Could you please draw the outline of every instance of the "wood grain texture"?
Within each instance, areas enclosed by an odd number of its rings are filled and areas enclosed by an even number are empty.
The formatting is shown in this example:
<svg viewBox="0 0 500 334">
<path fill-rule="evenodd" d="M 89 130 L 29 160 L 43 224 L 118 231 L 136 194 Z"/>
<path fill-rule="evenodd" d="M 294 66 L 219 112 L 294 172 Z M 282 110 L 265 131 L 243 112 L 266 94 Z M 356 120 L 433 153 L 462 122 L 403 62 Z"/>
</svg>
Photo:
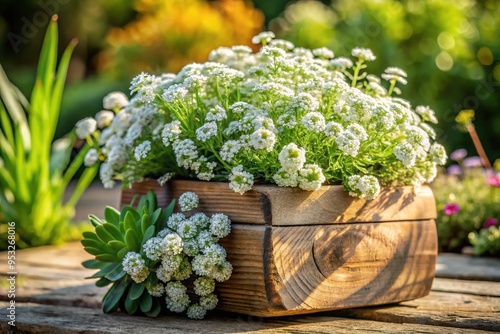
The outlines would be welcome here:
<svg viewBox="0 0 500 334">
<path fill-rule="evenodd" d="M 434 275 L 437 247 L 435 226 L 433 220 L 390 223 L 369 223 L 361 224 L 279 227 L 260 227 L 234 223 L 230 237 L 224 239 L 223 244 L 234 267 L 233 275 L 227 282 L 220 284 L 220 309 L 267 317 L 307 313 L 353 307 L 391 303 L 422 297 L 429 293 Z"/>
<path fill-rule="evenodd" d="M 476 330 L 406 323 L 394 323 L 365 320 L 356 320 L 341 318 L 331 314 L 302 317 L 290 317 L 275 319 L 267 319 L 243 316 L 234 314 L 210 312 L 203 321 L 190 320 L 179 316 L 161 316 L 154 319 L 145 317 L 129 316 L 122 313 L 104 314 L 98 309 L 74 307 L 51 306 L 32 304 L 19 304 L 17 310 L 17 318 L 15 333 L 52 334 L 190 334 L 235 334 L 239 333 L 252 334 L 341 334 L 364 333 L 387 334 L 399 333 L 412 334 L 486 334 L 491 332 Z M 9 333 L 10 327 L 5 320 L 0 322 L 0 333 Z M 7 304 L 0 302 L 0 316 L 6 320 Z"/>
<path fill-rule="evenodd" d="M 306 191 L 296 188 L 284 188 L 271 185 L 254 185 L 253 189 L 242 195 L 230 190 L 227 183 L 180 180 L 170 180 L 163 191 L 155 181 L 146 181 L 134 184 L 132 189 L 125 189 L 121 204 L 130 202 L 136 188 L 136 193 L 145 194 L 149 186 L 153 187 L 162 200 L 166 197 L 165 204 L 180 196 L 183 192 L 190 191 L 197 193 L 200 199 L 199 211 L 209 214 L 223 212 L 234 222 L 240 223 L 278 226 L 299 225 L 313 225 L 351 223 L 391 221 L 436 219 L 436 213 L 434 197 L 430 188 L 425 186 L 415 195 L 412 187 L 399 187 L 383 188 L 379 196 L 374 200 L 370 201 L 349 196 L 342 186 L 324 186 L 315 191 Z"/>
<path fill-rule="evenodd" d="M 381 308 L 372 307 L 337 311 L 336 315 L 360 319 L 366 319 L 389 322 L 400 322 L 429 325 L 477 329 L 500 332 L 500 298 L 495 298 L 457 293 L 449 293 L 433 291 L 426 297 L 402 303 L 398 305 Z M 450 331 L 454 333 L 454 329 Z"/>
</svg>

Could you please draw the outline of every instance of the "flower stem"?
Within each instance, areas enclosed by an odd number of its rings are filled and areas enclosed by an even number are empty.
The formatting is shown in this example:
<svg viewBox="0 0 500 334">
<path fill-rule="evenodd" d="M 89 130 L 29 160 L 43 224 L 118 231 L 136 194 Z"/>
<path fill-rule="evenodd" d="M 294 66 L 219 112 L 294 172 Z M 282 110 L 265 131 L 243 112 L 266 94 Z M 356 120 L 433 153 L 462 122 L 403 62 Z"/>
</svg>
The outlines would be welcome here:
<svg viewBox="0 0 500 334">
<path fill-rule="evenodd" d="M 488 169 L 492 169 L 492 165 L 491 165 L 482 145 L 478 135 L 473 124 L 471 123 L 466 127 L 473 141 L 475 148 L 479 155 L 484 166 Z"/>
</svg>

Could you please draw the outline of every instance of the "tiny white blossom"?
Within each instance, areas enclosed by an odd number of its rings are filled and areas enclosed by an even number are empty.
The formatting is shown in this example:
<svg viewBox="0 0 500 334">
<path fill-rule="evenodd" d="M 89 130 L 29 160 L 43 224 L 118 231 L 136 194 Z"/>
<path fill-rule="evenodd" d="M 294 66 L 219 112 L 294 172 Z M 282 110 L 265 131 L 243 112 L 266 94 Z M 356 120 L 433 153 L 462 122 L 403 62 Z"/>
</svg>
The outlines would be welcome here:
<svg viewBox="0 0 500 334">
<path fill-rule="evenodd" d="M 165 290 L 163 284 L 159 283 L 155 285 L 147 288 L 149 294 L 154 297 L 160 297 L 164 294 Z"/>
<path fill-rule="evenodd" d="M 326 126 L 324 117 L 321 113 L 317 112 L 309 112 L 302 118 L 301 123 L 305 128 L 311 131 L 318 133 L 324 131 Z"/>
<path fill-rule="evenodd" d="M 199 199 L 196 193 L 192 192 L 186 192 L 179 196 L 178 203 L 181 210 L 182 211 L 188 211 L 198 207 Z"/>
<path fill-rule="evenodd" d="M 276 135 L 272 132 L 271 131 L 264 128 L 260 128 L 251 134 L 250 139 L 250 145 L 254 147 L 252 148 L 259 149 L 264 149 L 270 153 L 273 149 L 276 142 Z"/>
<path fill-rule="evenodd" d="M 340 150 L 342 150 L 344 153 L 353 157 L 357 156 L 360 146 L 360 141 L 356 135 L 352 132 L 347 130 L 340 133 L 335 140 Z"/>
<path fill-rule="evenodd" d="M 356 47 L 358 48 L 354 48 L 351 53 L 352 55 L 353 56 L 361 59 L 365 61 L 372 61 L 376 59 L 376 57 L 373 53 L 371 49 Z"/>
<path fill-rule="evenodd" d="M 218 302 L 218 299 L 215 294 L 208 294 L 210 295 L 201 296 L 199 302 L 200 306 L 206 310 L 213 310 L 216 306 Z"/>
<path fill-rule="evenodd" d="M 206 296 L 214 292 L 215 286 L 215 282 L 212 278 L 205 276 L 203 276 L 196 279 L 193 284 L 195 293 L 200 296 Z"/>
<path fill-rule="evenodd" d="M 348 58 L 344 57 L 338 57 L 331 60 L 330 61 L 330 65 L 334 67 L 339 68 L 343 70 L 347 68 L 349 68 L 353 66 L 353 62 Z"/>
<path fill-rule="evenodd" d="M 143 246 L 143 247 L 146 257 L 154 261 L 158 261 L 159 260 L 163 257 L 164 253 L 164 248 L 163 239 L 159 237 L 153 237 L 145 242 Z"/>
<path fill-rule="evenodd" d="M 252 38 L 252 43 L 257 44 L 268 44 L 271 40 L 275 38 L 275 34 L 274 33 L 270 31 L 265 31 L 267 32 L 262 32 Z"/>
<path fill-rule="evenodd" d="M 128 97 L 123 93 L 121 92 L 112 92 L 108 94 L 103 98 L 103 107 L 104 109 L 116 111 L 126 107 L 129 103 Z"/>
<path fill-rule="evenodd" d="M 210 232 L 215 236 L 218 238 L 223 238 L 227 236 L 230 232 L 231 230 L 231 222 L 227 216 L 223 214 L 219 213 L 220 214 L 214 214 L 210 219 Z"/>
<path fill-rule="evenodd" d="M 97 127 L 97 123 L 95 119 L 88 117 L 77 122 L 75 126 L 76 128 L 76 134 L 79 139 L 84 139 L 86 138 L 96 131 Z"/>
<path fill-rule="evenodd" d="M 122 261 L 123 269 L 136 283 L 140 283 L 146 279 L 148 275 L 148 269 L 145 264 L 145 260 L 138 253 L 132 252 L 128 252 L 125 256 Z"/>
<path fill-rule="evenodd" d="M 196 138 L 201 141 L 204 142 L 213 137 L 217 135 L 218 127 L 216 122 L 215 121 L 211 121 L 202 125 L 202 126 L 197 129 L 196 130 Z"/>
<path fill-rule="evenodd" d="M 87 167 L 93 166 L 98 160 L 99 159 L 99 155 L 98 151 L 94 148 L 91 148 L 86 154 L 84 158 L 84 165 Z"/>
<path fill-rule="evenodd" d="M 291 143 L 283 147 L 283 148 L 279 154 L 279 160 L 282 167 L 287 173 L 292 173 L 300 170 L 303 166 L 306 160 L 305 154 L 305 150 L 298 147 L 295 143 Z"/>
<path fill-rule="evenodd" d="M 447 155 L 445 149 L 441 144 L 435 143 L 430 147 L 429 154 L 433 162 L 439 165 L 443 165 L 446 163 L 447 159 Z"/>
<path fill-rule="evenodd" d="M 161 187 L 162 186 L 165 185 L 174 175 L 174 173 L 166 173 L 157 179 L 157 181 Z"/>
<path fill-rule="evenodd" d="M 204 318 L 206 314 L 206 309 L 201 306 L 197 304 L 192 304 L 194 305 L 190 305 L 187 310 L 187 317 L 191 319 L 195 319 L 200 320 Z"/>
<path fill-rule="evenodd" d="M 297 171 L 293 172 L 289 172 L 282 168 L 277 172 L 277 173 L 273 175 L 273 179 L 279 187 L 296 187 L 298 184 L 298 175 Z"/>
<path fill-rule="evenodd" d="M 409 168 L 415 165 L 416 157 L 416 153 L 413 147 L 410 143 L 406 142 L 403 142 L 395 147 L 394 152 L 396 158 L 402 162 L 404 166 Z"/>
<path fill-rule="evenodd" d="M 350 196 L 357 196 L 361 198 L 365 198 L 369 200 L 375 199 L 379 195 L 380 191 L 380 186 L 378 180 L 374 176 L 366 175 L 365 176 L 353 175 L 348 178 L 348 185 L 351 189 Z"/>
<path fill-rule="evenodd" d="M 244 171 L 242 165 L 240 165 L 233 167 L 229 178 L 230 183 L 229 188 L 238 193 L 242 195 L 247 191 L 248 191 L 252 188 L 254 180 L 254 176 L 250 173 Z"/>
<path fill-rule="evenodd" d="M 191 139 L 185 139 L 177 142 L 174 148 L 174 153 L 175 153 L 178 166 L 186 168 L 190 168 L 191 165 L 198 157 L 197 147 Z"/>
<path fill-rule="evenodd" d="M 419 114 L 424 122 L 430 122 L 436 124 L 438 123 L 438 121 L 435 115 L 435 112 L 428 106 L 417 106 L 415 110 L 417 114 Z"/>
<path fill-rule="evenodd" d="M 242 146 L 241 142 L 237 140 L 229 140 L 223 144 L 219 153 L 222 159 L 227 162 L 230 163 L 234 157 L 240 150 Z"/>
<path fill-rule="evenodd" d="M 171 256 L 179 254 L 182 252 L 182 240 L 180 236 L 178 234 L 174 233 L 169 233 L 163 238 L 162 243 L 163 253 L 168 256 Z"/>
<path fill-rule="evenodd" d="M 368 139 L 368 135 L 366 132 L 365 128 L 361 126 L 361 125 L 357 123 L 354 123 L 347 126 L 346 131 L 349 131 L 356 135 L 356 136 L 360 141 L 364 141 Z"/>
<path fill-rule="evenodd" d="M 95 115 L 95 118 L 97 123 L 97 127 L 101 129 L 110 125 L 115 115 L 112 111 L 104 110 L 102 110 Z"/>
<path fill-rule="evenodd" d="M 323 48 L 319 48 L 312 50 L 313 55 L 314 55 L 317 57 L 326 59 L 330 59 L 334 57 L 334 52 L 331 50 L 325 47 L 321 47 Z"/>
<path fill-rule="evenodd" d="M 139 161 L 147 157 L 148 154 L 151 150 L 151 142 L 148 140 L 147 140 L 143 142 L 136 147 L 134 152 L 134 156 L 137 161 Z"/>
<path fill-rule="evenodd" d="M 233 267 L 228 261 L 225 261 L 221 263 L 216 265 L 211 269 L 210 276 L 214 279 L 219 282 L 223 282 L 229 279 L 232 273 Z"/>
<path fill-rule="evenodd" d="M 335 122 L 331 121 L 333 122 L 329 122 L 326 124 L 324 132 L 325 132 L 325 135 L 329 136 L 335 139 L 336 138 L 338 137 L 340 133 L 344 131 L 344 130 L 343 126 L 339 123 Z"/>
<path fill-rule="evenodd" d="M 206 121 L 221 121 L 227 118 L 226 111 L 225 109 L 220 106 L 215 106 L 217 107 L 212 108 L 207 112 L 206 117 Z"/>
<path fill-rule="evenodd" d="M 310 191 L 314 190 L 318 190 L 325 181 L 326 180 L 321 168 L 315 164 L 309 164 L 304 166 L 299 172 L 298 179 L 299 183 L 299 187 L 304 190 L 308 190 Z"/>
<path fill-rule="evenodd" d="M 170 145 L 178 139 L 181 132 L 181 127 L 180 129 L 181 123 L 178 121 L 173 121 L 173 122 L 166 124 L 165 125 L 162 131 L 161 135 L 163 143 L 167 148 Z"/>
</svg>

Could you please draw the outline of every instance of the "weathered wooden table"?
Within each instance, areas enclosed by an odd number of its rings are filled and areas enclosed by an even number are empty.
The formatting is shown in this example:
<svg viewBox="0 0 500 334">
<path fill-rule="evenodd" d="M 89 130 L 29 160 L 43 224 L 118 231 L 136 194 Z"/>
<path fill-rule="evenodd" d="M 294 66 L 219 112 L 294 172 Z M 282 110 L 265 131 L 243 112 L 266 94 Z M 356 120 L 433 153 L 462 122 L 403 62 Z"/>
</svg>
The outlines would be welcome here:
<svg viewBox="0 0 500 334">
<path fill-rule="evenodd" d="M 99 302 L 106 290 L 93 286 L 94 280 L 84 280 L 94 272 L 81 267 L 80 262 L 89 258 L 79 243 L 75 242 L 61 247 L 42 247 L 18 251 L 16 257 L 15 328 L 8 325 L 10 310 L 8 292 L 9 286 L 6 275 L 8 270 L 5 252 L 1 254 L 0 271 L 2 277 L 0 287 L 0 333 L 7 333 L 164 333 L 375 333 L 477 333 L 500 332 L 500 259 L 475 258 L 451 254 L 439 255 L 436 278 L 430 295 L 420 299 L 392 305 L 335 311 L 313 315 L 275 318 L 261 318 L 221 312 L 210 312 L 204 321 L 190 320 L 180 316 L 164 316 L 154 319 L 117 313 L 109 315 L 103 314 Z"/>
</svg>

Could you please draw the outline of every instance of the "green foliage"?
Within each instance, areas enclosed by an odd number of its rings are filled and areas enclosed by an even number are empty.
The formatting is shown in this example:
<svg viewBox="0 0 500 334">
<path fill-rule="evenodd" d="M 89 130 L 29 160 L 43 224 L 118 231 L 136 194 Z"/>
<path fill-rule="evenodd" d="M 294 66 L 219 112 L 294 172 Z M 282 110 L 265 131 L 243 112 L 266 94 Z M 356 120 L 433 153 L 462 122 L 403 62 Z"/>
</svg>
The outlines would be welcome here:
<svg viewBox="0 0 500 334">
<path fill-rule="evenodd" d="M 82 164 L 87 149 L 83 149 L 68 167 L 74 134 L 52 143 L 59 115 L 61 100 L 70 57 L 76 44 L 74 41 L 66 48 L 57 66 L 58 34 L 56 21 L 52 20 L 49 25 L 40 55 L 35 84 L 29 102 L 9 80 L 1 67 L 0 68 L 0 197 L 0 229 L 1 233 L 0 248 L 6 248 L 7 223 L 12 221 L 16 223 L 17 242 L 18 247 L 26 247 L 57 243 L 66 240 L 68 233 L 68 222 L 73 217 L 75 204 L 97 172 L 97 167 L 85 170 L 69 200 L 63 204 L 64 191 L 75 173 Z"/>
<path fill-rule="evenodd" d="M 481 168 L 467 168 L 462 176 L 441 175 L 436 179 L 432 185 L 437 202 L 438 216 L 436 221 L 438 232 L 438 242 L 441 251 L 460 252 L 463 247 L 470 246 L 469 240 L 474 246 L 476 254 L 486 254 L 489 250 L 485 247 L 486 243 L 487 235 L 483 226 L 488 218 L 500 218 L 500 188 L 487 185 L 487 178 Z M 457 213 L 450 215 L 446 215 L 443 209 L 447 203 L 456 203 L 460 208 Z M 500 255 L 495 249 L 495 247 L 491 247 L 490 254 Z"/>
<path fill-rule="evenodd" d="M 471 232 L 469 235 L 469 239 L 471 243 L 474 247 L 474 254 L 479 255 L 485 255 L 500 256 L 500 229 L 496 226 L 492 226 L 487 229 L 483 229 L 478 232 Z"/>
<path fill-rule="evenodd" d="M 175 201 L 164 210 L 157 208 L 157 201 L 154 192 L 150 191 L 146 196 L 141 197 L 136 209 L 128 205 L 122 208 L 121 212 L 108 206 L 104 211 L 105 221 L 90 214 L 90 221 L 95 228 L 95 232 L 84 232 L 82 241 L 85 251 L 95 256 L 95 260 L 89 260 L 82 263 L 85 268 L 100 270 L 89 278 L 99 278 L 95 285 L 102 287 L 112 284 L 103 299 L 102 308 L 106 314 L 120 309 L 130 314 L 142 313 L 155 318 L 161 310 L 162 298 L 152 297 L 146 288 L 150 288 L 158 284 L 157 275 L 149 275 L 142 284 L 135 283 L 124 270 L 122 262 L 127 253 L 134 252 L 144 255 L 143 244 L 155 234 L 166 228 L 167 221 L 173 210 Z M 143 217 L 152 217 L 147 220 Z"/>
</svg>

